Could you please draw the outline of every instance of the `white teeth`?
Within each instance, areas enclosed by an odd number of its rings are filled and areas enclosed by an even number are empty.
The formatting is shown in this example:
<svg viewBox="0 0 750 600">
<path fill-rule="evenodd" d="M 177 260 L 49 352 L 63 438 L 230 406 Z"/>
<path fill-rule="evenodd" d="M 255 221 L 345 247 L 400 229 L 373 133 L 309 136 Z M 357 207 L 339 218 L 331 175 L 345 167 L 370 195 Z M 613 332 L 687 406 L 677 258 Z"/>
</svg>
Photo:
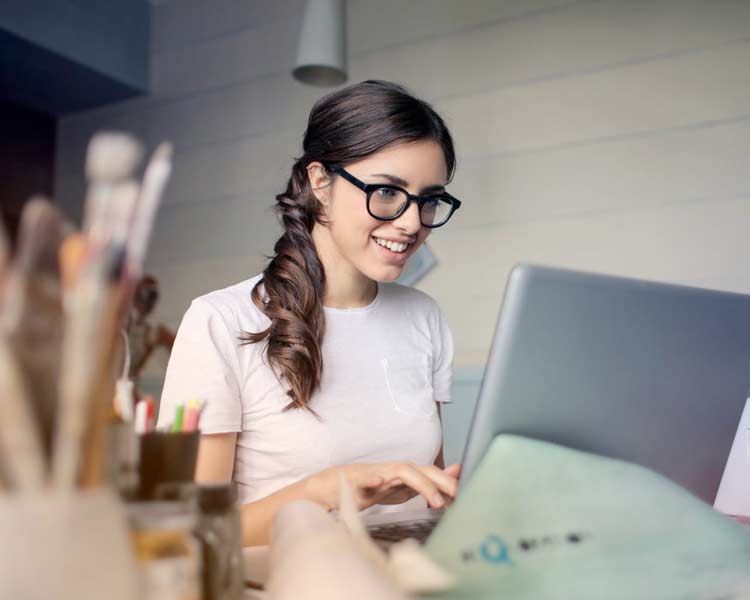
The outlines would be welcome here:
<svg viewBox="0 0 750 600">
<path fill-rule="evenodd" d="M 394 252 L 399 253 L 405 251 L 409 244 L 405 243 L 400 243 L 384 240 L 377 238 L 373 238 L 377 244 L 389 249 Z"/>
</svg>

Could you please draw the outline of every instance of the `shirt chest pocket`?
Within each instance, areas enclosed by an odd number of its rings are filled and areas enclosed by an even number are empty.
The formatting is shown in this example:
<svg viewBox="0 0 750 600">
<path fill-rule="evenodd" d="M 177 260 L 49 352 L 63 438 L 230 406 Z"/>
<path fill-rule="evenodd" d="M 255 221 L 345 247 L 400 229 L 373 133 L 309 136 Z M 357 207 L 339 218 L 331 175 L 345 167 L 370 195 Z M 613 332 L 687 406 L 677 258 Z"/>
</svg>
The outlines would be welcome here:
<svg viewBox="0 0 750 600">
<path fill-rule="evenodd" d="M 392 402 L 397 411 L 413 416 L 430 417 L 436 413 L 436 409 L 433 390 L 431 382 L 432 372 L 430 360 L 427 355 L 411 355 L 413 356 L 382 358 L 382 364 L 389 395 Z"/>
</svg>

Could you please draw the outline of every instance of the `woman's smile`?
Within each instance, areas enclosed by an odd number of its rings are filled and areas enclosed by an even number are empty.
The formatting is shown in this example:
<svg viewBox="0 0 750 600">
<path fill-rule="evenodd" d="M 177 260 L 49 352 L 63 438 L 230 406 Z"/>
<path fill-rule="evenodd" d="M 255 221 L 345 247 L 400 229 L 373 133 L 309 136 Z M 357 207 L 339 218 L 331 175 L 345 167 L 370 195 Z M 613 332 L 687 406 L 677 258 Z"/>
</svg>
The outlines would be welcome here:
<svg viewBox="0 0 750 600">
<path fill-rule="evenodd" d="M 403 265 L 411 255 L 415 244 L 411 242 L 404 241 L 400 242 L 385 238 L 381 238 L 373 235 L 371 239 L 374 244 L 379 255 L 390 264 Z"/>
</svg>

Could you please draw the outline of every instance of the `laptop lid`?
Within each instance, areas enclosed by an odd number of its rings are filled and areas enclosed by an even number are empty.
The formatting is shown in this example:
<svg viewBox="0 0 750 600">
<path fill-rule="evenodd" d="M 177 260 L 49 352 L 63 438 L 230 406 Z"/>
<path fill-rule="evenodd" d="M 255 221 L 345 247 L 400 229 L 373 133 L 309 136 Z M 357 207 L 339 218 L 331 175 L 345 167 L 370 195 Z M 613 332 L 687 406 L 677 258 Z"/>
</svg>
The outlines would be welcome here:
<svg viewBox="0 0 750 600">
<path fill-rule="evenodd" d="M 514 433 L 644 465 L 674 480 L 707 502 L 713 503 L 750 386 L 750 296 L 521 264 L 511 272 L 465 450 L 462 479 L 468 480 L 496 433 Z"/>
</svg>

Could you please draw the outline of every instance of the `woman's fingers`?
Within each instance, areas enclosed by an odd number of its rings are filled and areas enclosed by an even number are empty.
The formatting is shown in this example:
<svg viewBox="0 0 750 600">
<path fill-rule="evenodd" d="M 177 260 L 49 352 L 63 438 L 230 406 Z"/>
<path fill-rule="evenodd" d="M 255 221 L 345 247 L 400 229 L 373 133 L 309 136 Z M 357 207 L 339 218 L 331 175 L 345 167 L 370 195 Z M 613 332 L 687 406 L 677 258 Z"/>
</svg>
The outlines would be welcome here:
<svg viewBox="0 0 750 600">
<path fill-rule="evenodd" d="M 444 470 L 434 465 L 424 465 L 419 468 L 425 476 L 429 477 L 441 492 L 451 497 L 455 497 L 458 483 L 456 477 L 446 470 Z"/>
<path fill-rule="evenodd" d="M 442 470 L 448 475 L 457 479 L 459 478 L 461 471 L 461 464 L 453 464 Z"/>
<path fill-rule="evenodd" d="M 377 488 L 381 486 L 385 483 L 385 478 L 377 473 L 370 472 L 365 474 L 360 479 L 358 482 L 358 485 L 363 488 Z"/>
<path fill-rule="evenodd" d="M 421 468 L 408 464 L 402 464 L 397 467 L 397 475 L 403 484 L 413 489 L 425 498 L 430 506 L 434 508 L 441 508 L 445 506 L 445 501 L 436 482 L 424 473 Z"/>
<path fill-rule="evenodd" d="M 385 503 L 402 502 L 415 494 L 421 494 L 432 508 L 442 508 L 446 506 L 446 499 L 450 500 L 455 496 L 457 489 L 457 477 L 460 472 L 460 465 L 452 465 L 444 469 L 431 465 L 418 466 L 410 463 L 385 463 L 387 464 L 351 465 L 347 468 L 352 476 L 351 481 L 355 483 L 367 503 Z"/>
</svg>

